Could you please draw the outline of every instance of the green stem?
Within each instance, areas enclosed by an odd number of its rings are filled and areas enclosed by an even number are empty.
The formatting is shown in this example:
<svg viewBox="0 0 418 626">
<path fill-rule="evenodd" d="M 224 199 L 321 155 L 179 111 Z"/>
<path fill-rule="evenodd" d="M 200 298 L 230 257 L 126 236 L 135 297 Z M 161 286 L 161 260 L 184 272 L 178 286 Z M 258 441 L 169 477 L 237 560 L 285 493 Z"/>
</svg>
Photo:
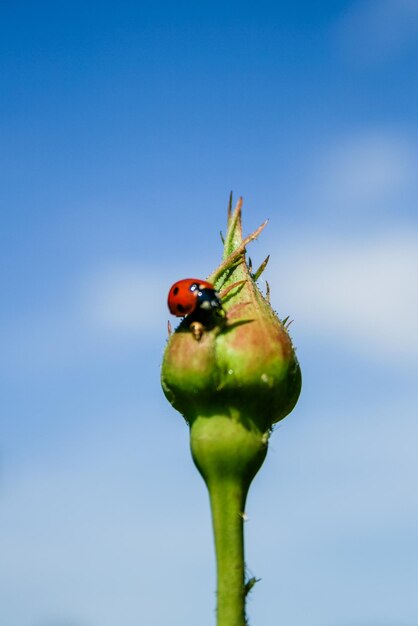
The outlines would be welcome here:
<svg viewBox="0 0 418 626">
<path fill-rule="evenodd" d="M 243 515 L 246 496 L 241 485 L 230 481 L 213 483 L 209 489 L 214 533 L 217 564 L 217 626 L 245 626 L 245 574 L 243 528 Z"/>
<path fill-rule="evenodd" d="M 217 564 L 218 591 L 217 626 L 245 626 L 245 574 L 243 528 L 244 510 L 246 498 L 251 481 L 263 463 L 267 450 L 268 434 L 260 431 L 254 421 L 248 417 L 231 410 L 229 415 L 198 416 L 191 422 L 191 449 L 194 461 L 205 481 L 210 495 Z"/>
</svg>

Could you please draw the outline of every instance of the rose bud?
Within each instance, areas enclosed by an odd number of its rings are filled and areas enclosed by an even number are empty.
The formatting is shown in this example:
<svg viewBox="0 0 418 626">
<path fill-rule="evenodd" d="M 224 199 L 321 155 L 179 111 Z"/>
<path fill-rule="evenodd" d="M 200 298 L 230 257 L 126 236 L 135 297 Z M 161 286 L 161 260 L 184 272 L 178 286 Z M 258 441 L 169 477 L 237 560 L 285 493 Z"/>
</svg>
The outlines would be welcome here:
<svg viewBox="0 0 418 626">
<path fill-rule="evenodd" d="M 183 415 L 190 427 L 191 449 L 194 461 L 208 487 L 211 500 L 218 568 L 218 626 L 240 626 L 245 624 L 244 610 L 245 590 L 242 519 L 249 485 L 265 459 L 269 436 L 274 423 L 284 418 L 295 407 L 301 388 L 301 372 L 287 328 L 270 306 L 268 297 L 263 296 L 256 283 L 268 259 L 255 274 L 246 259 L 246 246 L 259 235 L 265 224 L 243 240 L 241 216 L 242 203 L 241 199 L 233 212 L 229 208 L 227 232 L 224 241 L 223 261 L 207 280 L 187 279 L 175 284 L 170 292 L 169 309 L 177 315 L 184 314 L 183 320 L 168 340 L 163 359 L 161 378 L 164 392 L 171 404 Z"/>
</svg>

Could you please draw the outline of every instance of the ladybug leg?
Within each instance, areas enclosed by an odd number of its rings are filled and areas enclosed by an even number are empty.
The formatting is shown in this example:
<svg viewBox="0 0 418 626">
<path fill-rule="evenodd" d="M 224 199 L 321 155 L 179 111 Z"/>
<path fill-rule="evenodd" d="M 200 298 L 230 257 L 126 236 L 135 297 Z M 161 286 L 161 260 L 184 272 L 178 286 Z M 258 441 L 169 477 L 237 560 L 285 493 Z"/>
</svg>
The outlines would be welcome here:
<svg viewBox="0 0 418 626">
<path fill-rule="evenodd" d="M 204 327 L 202 323 L 198 321 L 193 321 L 190 325 L 190 329 L 192 333 L 194 338 L 196 341 L 200 341 L 204 331 Z"/>
</svg>

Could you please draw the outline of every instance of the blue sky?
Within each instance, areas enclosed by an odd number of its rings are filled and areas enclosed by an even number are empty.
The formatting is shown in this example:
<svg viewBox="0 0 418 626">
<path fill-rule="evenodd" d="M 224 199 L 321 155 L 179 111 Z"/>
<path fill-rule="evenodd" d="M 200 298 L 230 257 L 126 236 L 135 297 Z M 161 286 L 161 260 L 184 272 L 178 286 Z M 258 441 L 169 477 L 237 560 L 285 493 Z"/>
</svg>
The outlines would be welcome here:
<svg viewBox="0 0 418 626">
<path fill-rule="evenodd" d="M 0 310 L 0 626 L 213 625 L 215 573 L 207 494 L 189 456 L 187 427 L 161 395 L 159 370 L 166 337 L 166 294 L 173 281 L 188 275 L 207 276 L 219 262 L 229 190 L 244 197 L 244 228 L 248 233 L 269 217 L 269 225 L 249 252 L 255 263 L 272 254 L 266 274 L 276 311 L 295 320 L 291 327 L 305 383 L 297 409 L 274 432 L 267 461 L 254 482 L 248 503 L 246 533 L 248 570 L 261 579 L 248 603 L 251 624 L 298 626 L 415 626 L 418 622 L 417 403 L 418 142 L 416 61 L 418 49 L 418 8 L 412 0 L 370 0 L 339 2 L 157 2 L 3 3 L 0 9 L 0 178 L 0 268 L 2 299 Z"/>
</svg>

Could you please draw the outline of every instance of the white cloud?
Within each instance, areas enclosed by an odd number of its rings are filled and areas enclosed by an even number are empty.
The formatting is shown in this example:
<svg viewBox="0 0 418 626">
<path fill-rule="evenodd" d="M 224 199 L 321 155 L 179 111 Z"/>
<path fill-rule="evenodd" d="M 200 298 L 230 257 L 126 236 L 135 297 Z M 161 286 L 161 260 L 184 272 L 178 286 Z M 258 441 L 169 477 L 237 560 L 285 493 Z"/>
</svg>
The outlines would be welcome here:
<svg viewBox="0 0 418 626">
<path fill-rule="evenodd" d="M 274 274 L 270 281 L 275 283 L 280 290 L 279 314 L 284 315 L 290 313 L 298 328 L 311 335 L 326 337 L 347 349 L 364 355 L 373 360 L 383 359 L 407 363 L 418 358 L 417 312 L 418 308 L 418 234 L 412 232 L 388 234 L 373 239 L 351 241 L 347 239 L 313 239 L 302 241 L 285 251 L 280 251 L 280 265 L 273 268 Z"/>
<path fill-rule="evenodd" d="M 150 271 L 136 264 L 113 264 L 99 269 L 79 278 L 75 288 L 68 289 L 65 301 L 56 301 L 52 292 L 47 306 L 43 303 L 42 312 L 30 311 L 26 317 L 3 323 L 0 333 L 2 348 L 0 359 L 0 368 L 9 373 L 44 373 L 57 368 L 68 368 L 88 359 L 113 355 L 134 346 L 138 349 L 150 338 L 166 338 L 166 322 L 169 316 L 165 301 L 167 286 L 163 272 Z"/>
<path fill-rule="evenodd" d="M 102 332 L 115 334 L 126 333 L 137 335 L 146 335 L 157 330 L 166 310 L 166 293 L 169 287 L 162 273 L 151 272 L 137 264 L 120 264 L 103 268 L 91 275 L 85 280 L 81 290 L 80 305 L 83 316 L 89 325 Z"/>
<path fill-rule="evenodd" d="M 342 17 L 336 26 L 336 37 L 350 59 L 360 63 L 372 63 L 382 61 L 404 49 L 410 42 L 418 39 L 418 3 L 414 0 L 366 0 L 362 2 L 353 3 L 346 13 Z"/>
<path fill-rule="evenodd" d="M 416 329 L 418 305 L 418 230 L 414 219 L 405 220 L 408 214 L 415 215 L 418 192 L 416 173 L 418 166 L 418 149 L 413 139 L 402 133 L 385 129 L 370 130 L 341 135 L 333 143 L 318 150 L 311 158 L 301 200 L 308 206 L 314 218 L 298 225 L 297 235 L 284 251 L 280 245 L 277 259 L 273 254 L 271 264 L 277 263 L 271 283 L 279 286 L 281 301 L 277 304 L 280 315 L 290 314 L 298 328 L 309 334 L 327 337 L 347 348 L 374 359 L 410 360 L 418 358 L 418 333 Z"/>
<path fill-rule="evenodd" d="M 416 198 L 416 173 L 418 166 L 418 150 L 412 141 L 400 133 L 384 130 L 368 131 L 355 131 L 341 137 L 333 143 L 312 156 L 311 171 L 304 187 L 310 202 L 320 212 L 335 216 L 339 214 L 350 216 L 362 214 L 367 215 L 380 215 L 385 212 L 401 213 L 410 201 L 411 194 Z"/>
</svg>

